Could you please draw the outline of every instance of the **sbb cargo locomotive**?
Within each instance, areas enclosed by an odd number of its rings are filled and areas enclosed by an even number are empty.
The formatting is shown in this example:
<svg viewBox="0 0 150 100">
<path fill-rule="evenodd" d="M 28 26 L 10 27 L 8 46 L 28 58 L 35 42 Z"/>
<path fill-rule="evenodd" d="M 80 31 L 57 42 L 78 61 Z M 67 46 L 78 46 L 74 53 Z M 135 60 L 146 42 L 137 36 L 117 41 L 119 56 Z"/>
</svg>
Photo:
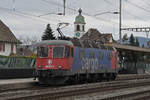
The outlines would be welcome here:
<svg viewBox="0 0 150 100">
<path fill-rule="evenodd" d="M 37 52 L 38 56 L 36 60 L 36 72 L 38 79 L 40 83 L 49 84 L 61 84 L 69 82 L 92 82 L 99 81 L 105 78 L 106 79 L 115 79 L 115 78 L 117 74 L 117 55 L 116 51 L 112 50 L 108 50 L 96 48 L 85 48 L 74 46 L 72 42 L 71 41 L 61 40 L 51 40 L 49 41 L 43 41 L 39 43 Z"/>
</svg>

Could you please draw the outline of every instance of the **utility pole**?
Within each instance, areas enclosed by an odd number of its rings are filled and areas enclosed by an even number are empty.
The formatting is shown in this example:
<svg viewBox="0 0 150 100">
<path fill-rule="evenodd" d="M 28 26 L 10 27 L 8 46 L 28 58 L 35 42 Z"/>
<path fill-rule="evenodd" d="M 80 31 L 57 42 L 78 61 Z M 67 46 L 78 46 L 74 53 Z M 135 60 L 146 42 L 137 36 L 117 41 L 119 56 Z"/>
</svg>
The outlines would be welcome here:
<svg viewBox="0 0 150 100">
<path fill-rule="evenodd" d="M 121 35 L 122 25 L 121 27 L 122 24 L 121 19 L 122 11 L 121 13 L 122 9 L 122 0 L 120 0 L 119 5 L 120 3 L 119 10 L 119 34 L 120 44 L 122 44 L 122 33 Z"/>
<path fill-rule="evenodd" d="M 63 15 L 65 15 L 66 4 L 66 0 L 63 0 L 64 6 L 64 10 Z"/>
</svg>

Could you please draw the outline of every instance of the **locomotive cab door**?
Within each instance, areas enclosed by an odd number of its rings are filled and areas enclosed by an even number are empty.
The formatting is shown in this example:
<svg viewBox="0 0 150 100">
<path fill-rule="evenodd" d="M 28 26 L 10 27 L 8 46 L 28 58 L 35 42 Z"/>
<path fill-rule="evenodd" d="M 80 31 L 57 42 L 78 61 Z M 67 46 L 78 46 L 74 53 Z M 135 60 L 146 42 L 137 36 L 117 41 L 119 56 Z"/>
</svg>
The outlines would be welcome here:
<svg viewBox="0 0 150 100">
<path fill-rule="evenodd" d="M 67 58 L 67 64 L 68 62 L 67 66 L 68 65 L 67 67 L 70 69 L 72 69 L 73 60 L 74 52 L 74 48 L 70 46 L 65 46 L 65 58 Z"/>
</svg>

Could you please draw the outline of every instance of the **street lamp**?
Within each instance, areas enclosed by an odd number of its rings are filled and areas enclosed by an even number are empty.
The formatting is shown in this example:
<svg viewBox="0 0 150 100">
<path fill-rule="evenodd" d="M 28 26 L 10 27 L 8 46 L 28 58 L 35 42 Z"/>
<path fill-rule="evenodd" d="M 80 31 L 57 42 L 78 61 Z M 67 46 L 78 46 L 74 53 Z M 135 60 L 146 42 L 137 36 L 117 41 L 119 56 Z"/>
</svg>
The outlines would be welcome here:
<svg viewBox="0 0 150 100">
<path fill-rule="evenodd" d="M 114 12 L 106 11 L 108 12 L 104 12 L 96 14 L 93 16 L 97 16 L 109 13 L 112 14 L 119 14 L 119 12 Z"/>
<path fill-rule="evenodd" d="M 65 15 L 62 13 L 48 13 L 40 15 L 38 17 L 49 15 L 53 14 L 58 15 Z"/>
<path fill-rule="evenodd" d="M 120 18 L 121 14 L 120 12 L 114 12 L 108 11 L 106 12 L 99 13 L 94 15 L 95 17 L 101 15 L 109 13 L 112 14 L 119 14 L 119 35 L 120 43 L 122 43 L 121 32 L 121 16 Z"/>
<path fill-rule="evenodd" d="M 122 24 L 121 19 L 121 0 L 120 1 L 120 7 L 119 12 L 109 12 L 111 11 L 104 12 L 97 14 L 93 15 L 95 16 L 99 16 L 100 15 L 109 13 L 114 14 L 119 14 L 119 36 L 120 44 L 122 44 L 122 36 L 121 31 L 122 29 L 121 22 Z"/>
</svg>

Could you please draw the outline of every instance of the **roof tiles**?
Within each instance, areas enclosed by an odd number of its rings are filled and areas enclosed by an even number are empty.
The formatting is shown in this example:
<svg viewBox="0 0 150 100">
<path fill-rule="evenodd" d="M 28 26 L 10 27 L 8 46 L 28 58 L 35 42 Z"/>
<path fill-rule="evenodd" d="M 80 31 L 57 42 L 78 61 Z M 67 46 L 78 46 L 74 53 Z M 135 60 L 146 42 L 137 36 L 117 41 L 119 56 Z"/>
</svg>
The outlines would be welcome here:
<svg viewBox="0 0 150 100">
<path fill-rule="evenodd" d="M 9 28 L 0 20 L 0 41 L 9 42 L 18 43 L 19 42 Z"/>
</svg>

